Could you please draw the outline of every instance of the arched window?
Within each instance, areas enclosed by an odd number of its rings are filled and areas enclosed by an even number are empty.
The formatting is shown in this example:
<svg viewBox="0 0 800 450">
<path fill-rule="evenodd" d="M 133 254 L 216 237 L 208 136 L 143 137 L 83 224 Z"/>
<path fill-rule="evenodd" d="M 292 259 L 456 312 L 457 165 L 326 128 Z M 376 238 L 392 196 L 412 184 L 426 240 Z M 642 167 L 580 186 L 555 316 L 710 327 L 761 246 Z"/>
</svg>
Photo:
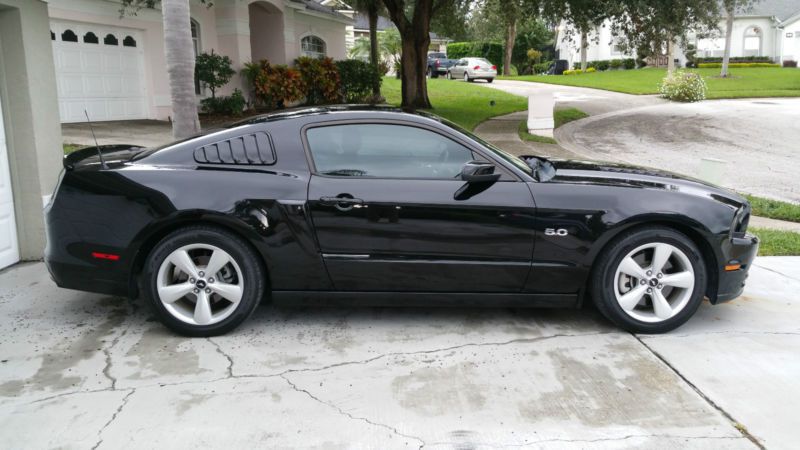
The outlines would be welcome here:
<svg viewBox="0 0 800 450">
<path fill-rule="evenodd" d="M 61 34 L 61 40 L 65 42 L 78 42 L 78 37 L 72 30 L 68 29 Z"/>
<path fill-rule="evenodd" d="M 761 56 L 762 31 L 758 26 L 751 26 L 746 29 L 744 35 L 744 56 Z"/>
<path fill-rule="evenodd" d="M 97 35 L 92 32 L 88 32 L 83 36 L 83 41 L 84 43 L 97 44 L 99 43 L 99 39 Z"/>
<path fill-rule="evenodd" d="M 137 44 L 134 38 L 130 36 L 126 36 L 123 40 L 123 46 L 128 47 L 135 47 L 138 45 Z"/>
<path fill-rule="evenodd" d="M 109 33 L 105 36 L 103 41 L 105 46 L 106 45 L 110 45 L 115 46 L 119 45 L 118 40 L 115 35 Z"/>
<path fill-rule="evenodd" d="M 190 24 L 193 47 L 195 58 L 199 55 L 201 51 L 200 38 L 200 28 L 198 22 L 191 18 Z M 201 95 L 202 93 L 201 85 L 199 79 L 195 76 L 195 91 L 196 95 Z"/>
<path fill-rule="evenodd" d="M 311 35 L 301 38 L 301 53 L 306 56 L 317 58 L 321 58 L 326 56 L 326 45 L 324 41 L 320 38 L 316 36 Z"/>
</svg>

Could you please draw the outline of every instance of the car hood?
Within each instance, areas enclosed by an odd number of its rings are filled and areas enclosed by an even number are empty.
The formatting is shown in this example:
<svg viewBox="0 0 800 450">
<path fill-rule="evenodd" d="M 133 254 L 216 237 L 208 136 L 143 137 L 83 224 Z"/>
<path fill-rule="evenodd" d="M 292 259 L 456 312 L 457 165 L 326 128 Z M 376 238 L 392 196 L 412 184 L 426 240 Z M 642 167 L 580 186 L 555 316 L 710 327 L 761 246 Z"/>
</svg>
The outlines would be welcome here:
<svg viewBox="0 0 800 450">
<path fill-rule="evenodd" d="M 743 197 L 729 190 L 704 181 L 663 170 L 631 165 L 606 162 L 567 160 L 550 160 L 555 169 L 555 175 L 546 182 L 551 183 L 588 184 L 611 186 L 632 187 L 677 191 L 689 194 L 711 198 L 738 207 L 747 203 Z"/>
</svg>

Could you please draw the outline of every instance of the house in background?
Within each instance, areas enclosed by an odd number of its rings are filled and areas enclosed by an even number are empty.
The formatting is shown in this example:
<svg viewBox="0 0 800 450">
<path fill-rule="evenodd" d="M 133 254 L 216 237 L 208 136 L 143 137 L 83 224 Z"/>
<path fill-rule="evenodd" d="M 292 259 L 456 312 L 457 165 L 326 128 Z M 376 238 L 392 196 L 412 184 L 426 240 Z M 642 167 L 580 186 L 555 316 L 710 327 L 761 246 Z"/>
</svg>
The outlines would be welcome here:
<svg viewBox="0 0 800 450">
<path fill-rule="evenodd" d="M 731 57 L 762 56 L 768 57 L 779 63 L 785 60 L 800 61 L 800 2 L 791 0 L 763 0 L 755 4 L 749 11 L 735 15 L 732 37 Z M 636 55 L 623 53 L 611 33 L 608 21 L 591 33 L 587 57 L 589 61 L 622 58 L 632 58 Z M 724 31 L 726 25 L 724 19 L 719 26 L 720 31 L 717 36 L 708 37 L 690 36 L 689 41 L 696 47 L 696 57 L 723 57 L 725 41 Z M 556 47 L 560 59 L 567 59 L 571 65 L 580 59 L 579 37 L 573 41 L 567 38 L 564 32 L 570 24 L 563 23 L 557 28 Z M 683 48 L 677 44 L 675 55 L 681 65 L 685 65 L 686 59 Z"/>
<path fill-rule="evenodd" d="M 364 38 L 369 39 L 369 23 L 368 16 L 360 13 L 355 13 L 353 18 L 355 23 L 348 29 L 349 36 L 347 40 L 348 44 L 348 50 L 352 47 L 357 39 Z M 430 40 L 429 51 L 434 52 L 446 52 L 447 44 L 452 41 L 447 38 L 439 36 L 436 33 L 430 32 Z M 381 33 L 388 29 L 396 28 L 393 22 L 389 19 L 380 15 L 377 24 L 377 32 Z"/>
<path fill-rule="evenodd" d="M 163 40 L 162 16 L 159 9 L 141 9 L 134 15 L 120 16 L 120 2 L 108 0 L 48 0 L 50 32 L 58 91 L 59 114 L 62 122 L 85 121 L 84 108 L 93 120 L 166 119 L 171 116 L 171 104 Z M 299 56 L 329 56 L 335 59 L 346 59 L 347 26 L 352 25 L 352 19 L 331 6 L 312 0 L 214 0 L 211 8 L 197 0 L 191 0 L 191 22 L 195 53 L 213 51 L 231 58 L 235 69 L 240 69 L 247 62 L 265 59 L 278 64 L 290 64 Z M 244 91 L 241 77 L 236 76 L 220 93 L 225 94 L 238 87 Z M 196 90 L 197 96 L 205 96 L 198 84 Z"/>
</svg>

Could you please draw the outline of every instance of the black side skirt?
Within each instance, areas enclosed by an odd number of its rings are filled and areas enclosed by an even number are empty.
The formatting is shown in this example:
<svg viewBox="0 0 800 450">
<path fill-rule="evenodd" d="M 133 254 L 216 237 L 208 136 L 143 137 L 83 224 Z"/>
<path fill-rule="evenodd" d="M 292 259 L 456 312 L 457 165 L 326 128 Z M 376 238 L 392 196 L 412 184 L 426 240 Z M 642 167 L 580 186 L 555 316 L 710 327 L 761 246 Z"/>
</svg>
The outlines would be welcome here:
<svg viewBox="0 0 800 450">
<path fill-rule="evenodd" d="M 285 305 L 350 306 L 428 307 L 433 306 L 451 307 L 456 306 L 483 307 L 526 307 L 549 308 L 575 308 L 579 306 L 578 294 L 540 294 L 518 293 L 460 293 L 438 292 L 352 292 L 330 291 L 273 291 L 271 295 L 273 303 Z"/>
</svg>

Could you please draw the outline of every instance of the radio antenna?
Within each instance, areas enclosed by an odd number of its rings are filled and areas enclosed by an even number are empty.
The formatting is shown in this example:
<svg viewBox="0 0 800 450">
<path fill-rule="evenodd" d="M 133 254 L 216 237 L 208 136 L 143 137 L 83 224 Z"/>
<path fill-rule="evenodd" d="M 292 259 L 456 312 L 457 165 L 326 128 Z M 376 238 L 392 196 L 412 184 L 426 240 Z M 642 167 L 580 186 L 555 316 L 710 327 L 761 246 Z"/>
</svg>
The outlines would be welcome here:
<svg viewBox="0 0 800 450">
<path fill-rule="evenodd" d="M 104 158 L 102 154 L 101 148 L 98 143 L 95 133 L 93 129 L 93 125 L 89 117 L 87 110 L 84 110 L 85 115 L 90 128 L 91 133 L 95 143 L 97 152 L 101 165 L 102 169 L 109 169 L 105 162 Z"/>
</svg>

